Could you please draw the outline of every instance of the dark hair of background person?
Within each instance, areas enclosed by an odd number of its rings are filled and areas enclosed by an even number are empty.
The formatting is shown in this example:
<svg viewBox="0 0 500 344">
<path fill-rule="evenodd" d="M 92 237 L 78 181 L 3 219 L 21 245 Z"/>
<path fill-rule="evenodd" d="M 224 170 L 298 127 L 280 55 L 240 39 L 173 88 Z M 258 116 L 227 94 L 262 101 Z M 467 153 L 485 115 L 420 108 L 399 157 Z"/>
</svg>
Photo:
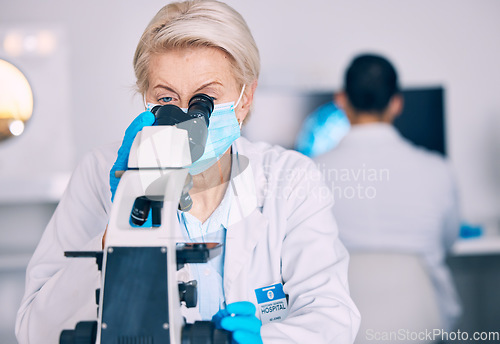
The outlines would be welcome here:
<svg viewBox="0 0 500 344">
<path fill-rule="evenodd" d="M 399 93 L 398 79 L 396 70 L 388 60 L 378 55 L 364 54 L 356 57 L 351 63 L 345 74 L 344 89 L 350 103 L 354 109 L 360 112 L 381 113 L 387 108 L 390 100 L 395 94 Z"/>
</svg>

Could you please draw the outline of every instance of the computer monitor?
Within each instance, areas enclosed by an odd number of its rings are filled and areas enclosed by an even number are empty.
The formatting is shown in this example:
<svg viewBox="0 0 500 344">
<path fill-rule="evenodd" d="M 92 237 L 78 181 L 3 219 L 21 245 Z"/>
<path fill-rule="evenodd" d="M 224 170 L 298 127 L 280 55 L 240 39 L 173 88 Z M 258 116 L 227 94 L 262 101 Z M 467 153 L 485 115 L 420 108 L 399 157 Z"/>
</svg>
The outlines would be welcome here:
<svg viewBox="0 0 500 344">
<path fill-rule="evenodd" d="M 396 118 L 394 125 L 403 136 L 416 145 L 446 155 L 444 105 L 444 90 L 440 86 L 439 87 L 425 88 L 404 89 L 402 93 L 404 98 L 404 108 L 402 114 Z M 333 93 L 325 92 L 311 94 L 306 97 L 308 106 L 311 110 L 298 134 L 295 148 L 307 155 L 314 156 L 333 148 L 341 139 L 340 135 L 345 135 L 347 131 L 343 112 L 335 109 L 333 105 L 329 107 L 324 105 L 330 103 L 333 97 Z M 325 130 L 325 109 L 331 110 L 329 125 L 331 128 L 333 120 L 337 122 L 337 127 L 343 130 Z M 313 127 L 316 121 L 317 127 Z"/>
<path fill-rule="evenodd" d="M 403 90 L 404 102 L 404 108 L 402 114 L 393 123 L 403 136 L 415 144 L 440 153 L 446 155 L 445 117 L 444 108 L 444 89 L 439 86 L 434 88 L 423 88 L 407 89 Z"/>
</svg>

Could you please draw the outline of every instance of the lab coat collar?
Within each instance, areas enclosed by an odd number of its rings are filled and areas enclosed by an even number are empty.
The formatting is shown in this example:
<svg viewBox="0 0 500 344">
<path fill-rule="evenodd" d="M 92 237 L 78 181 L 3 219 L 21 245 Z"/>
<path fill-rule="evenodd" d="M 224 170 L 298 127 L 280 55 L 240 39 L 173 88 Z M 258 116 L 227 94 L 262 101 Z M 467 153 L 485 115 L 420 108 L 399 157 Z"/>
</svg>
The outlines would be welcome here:
<svg viewBox="0 0 500 344">
<path fill-rule="evenodd" d="M 400 135 L 395 127 L 391 124 L 387 123 L 377 122 L 378 123 L 361 124 L 353 125 L 343 141 L 347 142 L 360 140 L 373 139 L 393 140 L 401 137 Z"/>
</svg>

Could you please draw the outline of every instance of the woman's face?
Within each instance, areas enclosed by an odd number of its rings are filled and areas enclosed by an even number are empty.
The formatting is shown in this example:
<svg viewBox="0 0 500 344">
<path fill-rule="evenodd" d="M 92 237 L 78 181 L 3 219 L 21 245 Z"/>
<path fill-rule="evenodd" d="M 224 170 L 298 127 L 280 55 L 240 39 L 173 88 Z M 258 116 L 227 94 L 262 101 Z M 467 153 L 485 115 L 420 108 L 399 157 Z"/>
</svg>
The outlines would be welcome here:
<svg viewBox="0 0 500 344">
<path fill-rule="evenodd" d="M 149 87 L 145 96 L 147 102 L 160 105 L 172 104 L 186 109 L 190 100 L 196 93 L 203 93 L 214 98 L 214 104 L 218 104 L 237 101 L 240 94 L 241 89 L 232 73 L 232 67 L 228 55 L 219 49 L 208 47 L 196 47 L 179 49 L 152 55 L 149 70 Z M 237 119 L 240 123 L 246 116 L 251 105 L 253 90 L 248 90 L 252 92 L 246 91 L 235 110 Z"/>
</svg>

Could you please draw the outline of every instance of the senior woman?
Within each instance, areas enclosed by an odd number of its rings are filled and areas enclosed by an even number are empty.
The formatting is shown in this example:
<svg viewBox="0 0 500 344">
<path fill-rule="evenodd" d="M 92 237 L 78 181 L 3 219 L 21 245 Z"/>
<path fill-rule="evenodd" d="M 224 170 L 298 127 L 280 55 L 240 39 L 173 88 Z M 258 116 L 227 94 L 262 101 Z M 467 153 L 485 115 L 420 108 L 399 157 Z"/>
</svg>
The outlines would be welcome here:
<svg viewBox="0 0 500 344">
<path fill-rule="evenodd" d="M 134 60 L 138 90 L 144 97 L 147 109 L 154 105 L 172 104 L 184 109 L 193 95 L 203 93 L 213 98 L 216 107 L 210 119 L 208 143 L 214 156 L 205 156 L 188 168 L 193 178 L 192 198 L 194 207 L 188 212 L 178 211 L 179 222 L 188 240 L 224 243 L 223 256 L 201 266 L 193 265 L 189 278 L 199 280 L 199 304 L 194 314 L 186 315 L 190 321 L 199 319 L 219 321 L 220 326 L 233 332 L 233 338 L 240 343 L 285 343 L 310 341 L 316 343 L 352 343 L 359 325 L 359 313 L 349 296 L 347 280 L 348 253 L 338 239 L 336 225 L 330 211 L 332 199 L 321 183 L 319 173 L 311 161 L 298 153 L 262 143 L 251 143 L 240 136 L 240 129 L 250 111 L 259 73 L 259 53 L 253 38 L 243 18 L 228 5 L 215 1 L 187 1 L 167 5 L 159 11 L 147 27 L 138 45 Z M 68 187 L 41 240 L 28 267 L 25 295 L 18 313 L 16 332 L 19 343 L 56 343 L 61 330 L 74 327 L 78 321 L 96 319 L 95 289 L 100 287 L 100 277 L 94 262 L 64 258 L 64 250 L 101 250 L 115 191 L 119 182 L 113 171 L 126 168 L 131 141 L 140 129 L 154 123 L 154 115 L 148 110 L 138 116 L 128 128 L 120 149 L 114 144 L 97 149 L 87 155 L 75 170 Z M 265 291 L 268 286 L 284 297 L 285 309 L 274 319 L 267 318 L 259 293 Z"/>
</svg>

